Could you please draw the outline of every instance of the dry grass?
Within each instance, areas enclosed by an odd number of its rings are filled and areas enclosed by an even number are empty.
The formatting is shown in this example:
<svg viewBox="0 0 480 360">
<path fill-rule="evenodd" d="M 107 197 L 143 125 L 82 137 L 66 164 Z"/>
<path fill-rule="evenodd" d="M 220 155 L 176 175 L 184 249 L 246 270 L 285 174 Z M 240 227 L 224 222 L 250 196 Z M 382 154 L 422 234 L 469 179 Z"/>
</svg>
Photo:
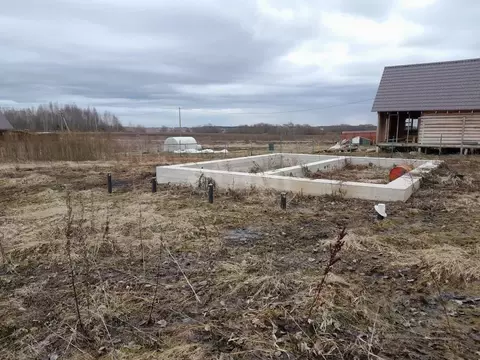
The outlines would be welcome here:
<svg viewBox="0 0 480 360">
<path fill-rule="evenodd" d="M 376 222 L 372 202 L 326 197 L 288 196 L 287 213 L 279 208 L 279 194 L 252 189 L 247 191 L 229 190 L 217 191 L 214 204 L 208 204 L 205 190 L 172 186 L 159 188 L 157 194 L 150 194 L 150 180 L 155 164 L 191 161 L 187 158 L 160 155 L 137 158 L 134 163 L 126 161 L 3 165 L 0 169 L 3 178 L 0 182 L 0 235 L 3 261 L 0 270 L 0 359 L 92 358 L 113 359 L 292 359 L 296 358 L 327 359 L 432 359 L 455 358 L 476 359 L 479 348 L 475 335 L 480 325 L 477 305 L 462 305 L 449 299 L 453 297 L 476 298 L 480 293 L 478 232 L 480 228 L 480 216 L 476 210 L 480 194 L 474 189 L 436 181 L 427 184 L 406 203 L 387 204 L 389 218 Z M 349 229 L 339 260 L 325 279 L 318 307 L 309 318 L 308 312 L 329 257 L 328 248 L 344 225 Z M 473 186 L 479 183 L 475 159 L 448 159 L 455 171 L 471 178 Z M 105 181 L 106 172 L 129 185 L 108 196 Z M 71 238 L 71 255 L 79 310 L 77 314 L 70 267 L 65 251 L 67 233 Z M 68 221 L 67 191 L 71 194 L 70 232 L 66 232 Z M 445 332 L 445 315 L 452 330 Z M 439 286 L 432 286 L 432 272 Z M 80 332 L 79 317 L 85 330 Z"/>
<path fill-rule="evenodd" d="M 386 184 L 390 181 L 388 177 L 389 173 L 388 169 L 383 168 L 372 165 L 356 165 L 348 164 L 344 167 L 339 169 L 334 169 L 327 171 L 310 172 L 308 169 L 304 172 L 304 176 L 313 179 L 323 179 L 360 182 L 380 184 Z"/>
<path fill-rule="evenodd" d="M 18 133 L 6 133 L 0 136 L 0 161 L 5 162 L 48 161 L 77 161 L 114 159 L 122 149 L 112 135 L 95 133 L 74 133 L 52 134 Z"/>
<path fill-rule="evenodd" d="M 36 133 L 17 132 L 0 134 L 0 162 L 57 161 L 117 160 L 130 158 L 135 155 L 141 157 L 162 152 L 164 140 L 169 136 L 174 136 L 179 134 L 92 133 Z M 194 136 L 203 147 L 218 150 L 228 149 L 228 154 L 221 157 L 246 156 L 263 154 L 268 152 L 268 145 L 271 141 L 276 144 L 276 151 L 285 152 L 294 152 L 313 153 L 321 151 L 326 148 L 331 141 L 332 134 L 326 134 L 320 137 L 298 136 L 296 140 L 285 140 L 278 136 L 247 135 L 237 134 L 188 134 Z M 207 160 L 212 158 L 212 154 L 202 154 L 201 159 Z"/>
<path fill-rule="evenodd" d="M 398 262 L 400 266 L 420 266 L 427 269 L 443 282 L 448 281 L 459 281 L 468 282 L 480 280 L 480 264 L 476 258 L 475 252 L 469 251 L 462 247 L 449 245 L 443 245 L 430 248 L 409 252 L 406 257 L 405 261 Z"/>
</svg>

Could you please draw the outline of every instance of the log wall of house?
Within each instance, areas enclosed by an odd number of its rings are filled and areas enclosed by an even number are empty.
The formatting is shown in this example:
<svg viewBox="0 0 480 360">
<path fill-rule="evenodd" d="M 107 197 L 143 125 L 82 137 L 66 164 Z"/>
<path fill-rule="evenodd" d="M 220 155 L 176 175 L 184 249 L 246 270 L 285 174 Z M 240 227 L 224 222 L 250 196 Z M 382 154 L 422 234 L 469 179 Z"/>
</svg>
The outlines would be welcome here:
<svg viewBox="0 0 480 360">
<path fill-rule="evenodd" d="M 480 145 L 480 112 L 458 113 L 446 113 L 424 112 L 419 125 L 418 143 L 422 145 L 440 145 L 445 146 Z"/>
</svg>

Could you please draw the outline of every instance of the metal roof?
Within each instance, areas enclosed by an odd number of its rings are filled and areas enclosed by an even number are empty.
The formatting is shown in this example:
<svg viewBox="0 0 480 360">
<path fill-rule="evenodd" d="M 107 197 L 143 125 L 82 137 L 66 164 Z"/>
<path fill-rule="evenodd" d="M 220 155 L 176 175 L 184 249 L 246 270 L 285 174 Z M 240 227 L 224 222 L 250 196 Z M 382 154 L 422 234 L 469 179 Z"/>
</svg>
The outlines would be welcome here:
<svg viewBox="0 0 480 360">
<path fill-rule="evenodd" d="M 480 59 L 465 60 L 408 65 L 385 67 L 373 105 L 372 111 L 416 111 L 439 110 L 480 110 Z"/>
<path fill-rule="evenodd" d="M 0 130 L 12 130 L 13 128 L 9 121 L 8 121 L 3 113 L 0 112 Z"/>
</svg>

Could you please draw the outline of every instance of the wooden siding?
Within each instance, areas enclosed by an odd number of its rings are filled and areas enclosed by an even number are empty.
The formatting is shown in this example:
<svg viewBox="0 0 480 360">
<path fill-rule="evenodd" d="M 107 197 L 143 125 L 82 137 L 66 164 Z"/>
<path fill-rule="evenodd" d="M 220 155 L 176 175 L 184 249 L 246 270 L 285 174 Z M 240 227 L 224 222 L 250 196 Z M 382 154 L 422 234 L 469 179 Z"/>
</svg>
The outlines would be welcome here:
<svg viewBox="0 0 480 360">
<path fill-rule="evenodd" d="M 425 114 L 421 117 L 418 142 L 421 145 L 441 145 L 446 147 L 450 145 L 461 146 L 476 145 L 480 144 L 480 113 L 448 114 Z"/>
</svg>

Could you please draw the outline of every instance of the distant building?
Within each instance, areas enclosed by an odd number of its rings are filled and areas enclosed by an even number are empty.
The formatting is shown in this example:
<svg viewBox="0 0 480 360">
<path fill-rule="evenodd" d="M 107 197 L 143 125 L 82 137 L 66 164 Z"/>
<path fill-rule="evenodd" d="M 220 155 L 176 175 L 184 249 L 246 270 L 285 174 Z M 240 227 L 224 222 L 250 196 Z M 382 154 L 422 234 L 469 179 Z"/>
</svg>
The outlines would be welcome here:
<svg viewBox="0 0 480 360">
<path fill-rule="evenodd" d="M 480 148 L 480 59 L 465 60 L 396 66 L 385 67 L 373 105 L 372 110 L 378 114 L 377 139 L 378 146 L 391 147 L 446 148 Z"/>
<path fill-rule="evenodd" d="M 0 112 L 0 132 L 8 131 L 9 130 L 13 130 L 13 127 L 7 119 L 4 114 Z"/>
<path fill-rule="evenodd" d="M 344 139 L 349 140 L 358 137 L 364 138 L 370 140 L 370 144 L 371 142 L 372 144 L 376 142 L 376 130 L 365 130 L 363 131 L 342 131 L 341 135 L 341 139 L 344 140 Z"/>
<path fill-rule="evenodd" d="M 358 136 L 355 137 L 351 139 L 351 143 L 355 145 L 366 146 L 368 146 L 372 144 L 372 141 L 369 139 L 364 137 Z"/>
</svg>

